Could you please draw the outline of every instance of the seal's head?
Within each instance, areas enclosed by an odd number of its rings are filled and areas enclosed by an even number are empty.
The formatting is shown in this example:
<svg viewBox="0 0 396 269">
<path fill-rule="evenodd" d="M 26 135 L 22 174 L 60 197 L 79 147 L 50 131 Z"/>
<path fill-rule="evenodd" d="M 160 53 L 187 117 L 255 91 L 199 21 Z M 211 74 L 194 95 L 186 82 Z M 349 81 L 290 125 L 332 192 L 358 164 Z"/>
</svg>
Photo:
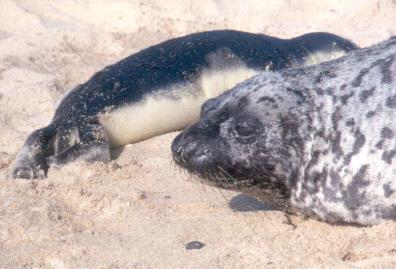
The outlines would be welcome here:
<svg viewBox="0 0 396 269">
<path fill-rule="evenodd" d="M 308 107 L 300 105 L 307 97 L 292 89 L 278 73 L 266 72 L 240 84 L 235 88 L 216 98 L 207 101 L 202 107 L 200 120 L 189 127 L 175 138 L 172 144 L 173 158 L 178 165 L 186 169 L 191 173 L 208 180 L 210 184 L 226 188 L 242 190 L 251 187 L 258 189 L 276 189 L 287 197 L 289 181 L 297 171 L 304 157 L 305 140 L 309 138 L 308 130 L 310 121 L 301 118 L 301 112 Z"/>
</svg>

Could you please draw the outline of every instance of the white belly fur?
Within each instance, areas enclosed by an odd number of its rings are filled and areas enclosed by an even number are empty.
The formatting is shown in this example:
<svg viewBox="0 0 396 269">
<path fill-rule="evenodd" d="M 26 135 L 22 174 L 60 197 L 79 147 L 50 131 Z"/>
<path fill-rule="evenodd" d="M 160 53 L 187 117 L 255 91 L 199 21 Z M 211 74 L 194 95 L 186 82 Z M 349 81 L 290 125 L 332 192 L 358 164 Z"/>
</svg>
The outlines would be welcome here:
<svg viewBox="0 0 396 269">
<path fill-rule="evenodd" d="M 198 120 L 201 106 L 206 100 L 217 96 L 241 82 L 249 78 L 258 73 L 257 71 L 248 68 L 244 66 L 240 66 L 222 70 L 205 70 L 199 79 L 193 83 L 181 85 L 174 85 L 170 88 L 157 91 L 144 97 L 142 101 L 130 104 L 99 115 L 100 123 L 104 126 L 112 146 L 119 146 L 140 141 L 164 133 L 183 129 L 190 124 Z"/>
</svg>

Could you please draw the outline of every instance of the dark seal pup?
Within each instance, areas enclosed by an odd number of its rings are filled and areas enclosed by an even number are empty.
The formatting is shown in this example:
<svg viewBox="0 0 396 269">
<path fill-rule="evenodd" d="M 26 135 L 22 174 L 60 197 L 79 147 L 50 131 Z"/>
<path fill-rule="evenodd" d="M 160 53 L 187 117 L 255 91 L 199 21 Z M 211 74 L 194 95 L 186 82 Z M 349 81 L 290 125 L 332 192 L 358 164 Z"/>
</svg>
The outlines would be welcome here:
<svg viewBox="0 0 396 269">
<path fill-rule="evenodd" d="M 228 30 L 197 33 L 170 40 L 148 48 L 130 56 L 111 66 L 105 68 L 94 75 L 85 83 L 78 86 L 63 97 L 58 106 L 51 122 L 48 126 L 33 132 L 27 139 L 17 157 L 12 173 L 13 177 L 27 178 L 42 177 L 49 166 L 53 165 L 60 166 L 79 157 L 89 161 L 110 161 L 110 146 L 119 146 L 134 142 L 167 132 L 181 129 L 198 119 L 200 106 L 205 100 L 217 96 L 237 83 L 249 78 L 264 69 L 276 70 L 290 66 L 309 64 L 314 62 L 327 60 L 356 48 L 354 44 L 340 37 L 326 33 L 311 33 L 289 40 L 283 40 L 263 35 Z"/>
<path fill-rule="evenodd" d="M 262 199 L 274 204 L 284 211 L 300 213 L 333 223 L 342 222 L 370 225 L 388 219 L 396 220 L 396 37 L 371 47 L 354 51 L 343 57 L 314 66 L 293 68 L 274 72 L 264 72 L 242 83 L 217 98 L 209 100 L 203 105 L 200 120 L 186 129 L 174 139 L 172 146 L 173 157 L 176 163 L 208 182 L 221 187 L 253 192 Z"/>
</svg>

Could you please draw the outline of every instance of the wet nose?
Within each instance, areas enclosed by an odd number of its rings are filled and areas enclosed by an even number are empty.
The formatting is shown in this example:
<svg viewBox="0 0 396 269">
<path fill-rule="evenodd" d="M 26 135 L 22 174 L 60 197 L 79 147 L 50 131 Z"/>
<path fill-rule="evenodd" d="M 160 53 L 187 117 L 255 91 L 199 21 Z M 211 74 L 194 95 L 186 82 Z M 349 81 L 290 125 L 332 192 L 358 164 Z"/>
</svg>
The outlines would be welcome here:
<svg viewBox="0 0 396 269">
<path fill-rule="evenodd" d="M 192 171 L 203 171 L 208 169 L 212 167 L 214 158 L 213 157 L 213 153 L 208 144 L 202 144 L 198 142 L 191 141 L 179 146 L 174 154 L 175 161 L 180 165 Z"/>
<path fill-rule="evenodd" d="M 200 123 L 196 123 L 191 125 L 182 132 L 177 136 L 176 136 L 172 142 L 171 148 L 173 157 L 177 164 L 183 164 L 182 153 L 185 155 L 188 152 L 192 151 L 195 145 L 194 141 L 196 137 L 202 136 L 201 132 L 202 124 Z M 185 150 L 188 148 L 188 151 Z"/>
<path fill-rule="evenodd" d="M 198 171 L 205 170 L 212 167 L 216 158 L 214 158 L 214 152 L 212 147 L 211 138 L 199 133 L 196 133 L 196 130 L 187 129 L 176 137 L 173 141 L 171 147 L 173 158 L 176 163 L 181 166 L 193 171 Z"/>
<path fill-rule="evenodd" d="M 206 153 L 208 153 L 208 149 L 204 146 L 200 145 L 199 138 L 202 138 L 191 134 L 181 133 L 173 141 L 171 147 L 172 152 L 174 160 L 179 164 L 183 165 L 189 163 L 196 157 L 198 157 Z"/>
</svg>

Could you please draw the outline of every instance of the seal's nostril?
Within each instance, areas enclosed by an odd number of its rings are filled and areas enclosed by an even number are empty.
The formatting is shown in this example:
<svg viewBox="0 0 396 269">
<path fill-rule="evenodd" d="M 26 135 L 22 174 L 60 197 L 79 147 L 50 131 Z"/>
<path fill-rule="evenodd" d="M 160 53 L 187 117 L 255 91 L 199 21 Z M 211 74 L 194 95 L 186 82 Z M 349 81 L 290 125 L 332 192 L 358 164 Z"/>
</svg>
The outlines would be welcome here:
<svg viewBox="0 0 396 269">
<path fill-rule="evenodd" d="M 180 160 L 184 163 L 186 163 L 185 157 L 184 159 L 183 157 L 183 153 L 185 153 L 185 150 L 184 152 L 182 147 L 180 147 L 180 153 L 179 151 L 180 155 L 179 153 Z"/>
<path fill-rule="evenodd" d="M 182 146 L 179 146 L 176 151 L 176 153 L 181 154 L 182 150 L 183 150 Z"/>
<path fill-rule="evenodd" d="M 177 153 L 179 158 L 181 162 L 182 163 L 186 163 L 186 155 L 185 157 L 186 153 L 185 155 L 186 152 L 182 146 L 179 146 L 177 150 Z"/>
</svg>

